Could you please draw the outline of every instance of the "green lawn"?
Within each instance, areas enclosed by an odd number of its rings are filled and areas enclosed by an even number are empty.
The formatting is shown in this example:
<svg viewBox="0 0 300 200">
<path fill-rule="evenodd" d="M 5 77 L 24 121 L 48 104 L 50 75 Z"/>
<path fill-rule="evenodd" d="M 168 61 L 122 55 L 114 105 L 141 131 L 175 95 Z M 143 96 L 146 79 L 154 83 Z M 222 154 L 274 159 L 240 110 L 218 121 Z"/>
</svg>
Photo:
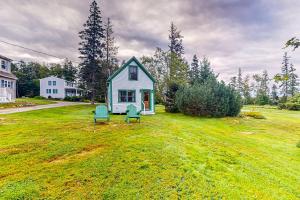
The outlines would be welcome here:
<svg viewBox="0 0 300 200">
<path fill-rule="evenodd" d="M 52 104 L 56 102 L 55 101 L 46 99 L 42 99 L 28 98 L 18 98 L 17 97 L 16 102 L 10 103 L 1 103 L 0 105 L 0 109 L 12 108 L 23 107 L 33 106 L 40 105 Z"/>
<path fill-rule="evenodd" d="M 224 118 L 216 119 L 191 117 L 180 114 L 169 114 L 164 112 L 162 107 L 158 106 L 156 110 L 157 114 L 152 116 L 142 116 L 141 124 L 135 123 L 125 124 L 123 115 L 113 115 L 110 124 L 98 124 L 94 127 L 91 113 L 93 106 L 81 105 L 0 116 L 0 199 L 81 199 L 85 198 L 90 199 L 295 199 L 300 198 L 300 148 L 295 147 L 300 139 L 300 112 L 284 111 L 271 108 L 255 108 L 262 113 L 267 119 L 239 118 Z M 246 110 L 253 110 L 249 106 Z"/>
</svg>

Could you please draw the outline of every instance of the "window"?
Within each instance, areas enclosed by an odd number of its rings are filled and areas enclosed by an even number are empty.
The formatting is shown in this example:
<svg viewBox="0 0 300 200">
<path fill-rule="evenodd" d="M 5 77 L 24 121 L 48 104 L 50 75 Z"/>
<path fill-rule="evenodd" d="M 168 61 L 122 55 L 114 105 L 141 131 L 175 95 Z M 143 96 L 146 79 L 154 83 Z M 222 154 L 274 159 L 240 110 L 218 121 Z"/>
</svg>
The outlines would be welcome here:
<svg viewBox="0 0 300 200">
<path fill-rule="evenodd" d="M 51 86 L 52 85 L 52 81 L 48 81 L 48 85 Z"/>
<path fill-rule="evenodd" d="M 58 89 L 53 89 L 53 94 L 57 94 L 58 93 Z"/>
<path fill-rule="evenodd" d="M 49 94 L 51 94 L 51 89 L 46 89 L 46 93 Z"/>
<path fill-rule="evenodd" d="M 1 67 L 2 69 L 6 69 L 6 63 L 3 59 L 1 62 Z"/>
<path fill-rule="evenodd" d="M 129 80 L 138 80 L 138 70 L 137 66 L 129 66 Z"/>
<path fill-rule="evenodd" d="M 1 87 L 4 88 L 4 80 L 1 80 Z"/>
<path fill-rule="evenodd" d="M 4 87 L 7 88 L 7 86 L 8 82 L 6 81 L 4 81 Z"/>
<path fill-rule="evenodd" d="M 8 88 L 12 87 L 11 86 L 11 82 L 9 80 L 8 82 Z"/>
<path fill-rule="evenodd" d="M 56 81 L 53 81 L 52 85 L 53 83 L 53 86 L 56 86 Z"/>
<path fill-rule="evenodd" d="M 136 102 L 136 94 L 135 90 L 119 90 L 118 96 L 119 102 Z"/>
</svg>

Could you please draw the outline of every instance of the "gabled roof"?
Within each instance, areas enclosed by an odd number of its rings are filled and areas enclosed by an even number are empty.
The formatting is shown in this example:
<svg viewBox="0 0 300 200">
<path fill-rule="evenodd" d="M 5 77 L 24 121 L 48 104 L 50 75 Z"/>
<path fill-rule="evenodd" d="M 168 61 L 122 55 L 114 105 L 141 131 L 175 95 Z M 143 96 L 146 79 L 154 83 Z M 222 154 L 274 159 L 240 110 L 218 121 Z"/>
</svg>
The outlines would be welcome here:
<svg viewBox="0 0 300 200">
<path fill-rule="evenodd" d="M 109 77 L 107 81 L 109 82 L 110 81 L 114 78 L 122 71 L 127 67 L 131 64 L 130 63 L 134 61 L 149 78 L 154 82 L 155 82 L 155 80 L 151 75 L 139 61 L 133 56 L 132 58 L 128 60 L 125 64 Z"/>
</svg>

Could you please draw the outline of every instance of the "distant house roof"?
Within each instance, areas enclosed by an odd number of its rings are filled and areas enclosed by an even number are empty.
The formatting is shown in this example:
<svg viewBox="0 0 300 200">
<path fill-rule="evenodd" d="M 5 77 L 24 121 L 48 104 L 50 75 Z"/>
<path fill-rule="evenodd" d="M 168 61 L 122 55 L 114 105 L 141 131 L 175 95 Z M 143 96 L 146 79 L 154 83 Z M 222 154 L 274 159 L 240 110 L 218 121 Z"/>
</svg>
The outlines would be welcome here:
<svg viewBox="0 0 300 200">
<path fill-rule="evenodd" d="M 132 58 L 128 60 L 125 64 L 109 77 L 107 81 L 109 82 L 110 81 L 115 77 L 129 65 L 132 61 L 136 62 L 136 63 L 149 78 L 154 82 L 155 82 L 155 80 L 152 76 L 139 61 L 134 57 L 132 57 Z"/>
<path fill-rule="evenodd" d="M 0 77 L 3 77 L 15 80 L 17 80 L 17 78 L 14 74 L 1 71 L 0 72 Z"/>
<path fill-rule="evenodd" d="M 2 59 L 8 61 L 12 61 L 12 60 L 4 56 L 0 55 L 0 59 Z"/>
</svg>

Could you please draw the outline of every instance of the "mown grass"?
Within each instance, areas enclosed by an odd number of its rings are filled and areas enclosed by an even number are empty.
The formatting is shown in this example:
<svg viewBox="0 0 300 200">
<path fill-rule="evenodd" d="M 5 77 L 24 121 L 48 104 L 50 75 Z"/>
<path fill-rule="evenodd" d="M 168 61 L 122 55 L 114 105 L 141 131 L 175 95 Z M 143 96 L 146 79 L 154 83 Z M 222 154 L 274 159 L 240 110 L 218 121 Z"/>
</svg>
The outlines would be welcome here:
<svg viewBox="0 0 300 200">
<path fill-rule="evenodd" d="M 156 110 L 157 114 L 152 116 L 143 116 L 140 124 L 136 123 L 126 124 L 122 115 L 114 115 L 109 123 L 99 123 L 94 127 L 91 113 L 93 106 L 81 105 L 0 116 L 0 198 L 5 199 L 84 199 L 243 199 L 295 199 L 300 198 L 300 149 L 295 146 L 300 138 L 300 112 L 285 111 L 269 108 L 262 108 L 256 107 L 255 111 L 262 113 L 267 119 L 239 118 L 201 118 L 165 113 L 159 105 Z M 246 111 L 254 108 L 245 108 Z"/>
<path fill-rule="evenodd" d="M 13 108 L 22 107 L 26 107 L 39 105 L 43 105 L 56 103 L 55 101 L 46 99 L 42 99 L 28 98 L 17 98 L 15 102 L 9 103 L 1 103 L 0 105 L 0 109 Z"/>
</svg>

